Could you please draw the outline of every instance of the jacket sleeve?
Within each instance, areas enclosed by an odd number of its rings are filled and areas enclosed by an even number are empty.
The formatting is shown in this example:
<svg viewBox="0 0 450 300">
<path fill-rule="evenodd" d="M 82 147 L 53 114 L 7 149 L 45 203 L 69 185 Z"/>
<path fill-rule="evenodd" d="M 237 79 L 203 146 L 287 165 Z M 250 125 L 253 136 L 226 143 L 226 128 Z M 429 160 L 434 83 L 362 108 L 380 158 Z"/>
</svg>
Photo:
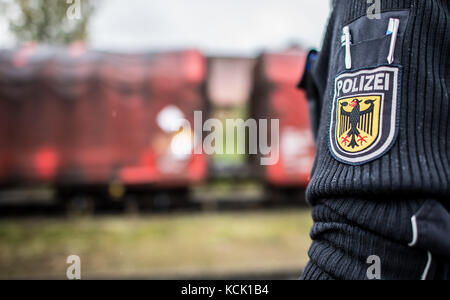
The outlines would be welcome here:
<svg viewBox="0 0 450 300">
<path fill-rule="evenodd" d="M 314 138 L 317 139 L 317 135 L 320 123 L 323 104 L 324 93 L 327 85 L 330 61 L 330 57 L 333 40 L 332 38 L 335 24 L 335 11 L 334 8 L 329 19 L 328 24 L 321 51 L 311 50 L 308 55 L 303 76 L 298 86 L 298 88 L 305 90 L 307 96 L 310 114 L 311 126 Z M 334 7 L 334 1 L 333 3 L 333 9 Z"/>
</svg>

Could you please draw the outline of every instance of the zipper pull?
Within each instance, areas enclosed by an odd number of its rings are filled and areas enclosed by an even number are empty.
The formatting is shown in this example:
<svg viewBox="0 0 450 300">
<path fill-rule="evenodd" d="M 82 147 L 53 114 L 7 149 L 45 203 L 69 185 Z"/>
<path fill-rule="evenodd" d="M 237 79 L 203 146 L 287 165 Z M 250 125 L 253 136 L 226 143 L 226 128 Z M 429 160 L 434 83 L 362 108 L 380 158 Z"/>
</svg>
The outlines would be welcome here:
<svg viewBox="0 0 450 300">
<path fill-rule="evenodd" d="M 345 46 L 345 63 L 346 69 L 351 69 L 352 65 L 351 52 L 351 46 L 350 48 L 351 42 L 351 36 L 349 26 L 345 26 L 343 29 L 343 32 L 342 41 Z"/>
<path fill-rule="evenodd" d="M 397 39 L 400 22 L 400 20 L 395 18 L 390 18 L 389 23 L 389 25 L 387 30 L 386 35 L 392 35 L 391 40 L 389 54 L 387 58 L 388 63 L 391 64 L 393 63 L 394 59 L 395 50 Z"/>
</svg>

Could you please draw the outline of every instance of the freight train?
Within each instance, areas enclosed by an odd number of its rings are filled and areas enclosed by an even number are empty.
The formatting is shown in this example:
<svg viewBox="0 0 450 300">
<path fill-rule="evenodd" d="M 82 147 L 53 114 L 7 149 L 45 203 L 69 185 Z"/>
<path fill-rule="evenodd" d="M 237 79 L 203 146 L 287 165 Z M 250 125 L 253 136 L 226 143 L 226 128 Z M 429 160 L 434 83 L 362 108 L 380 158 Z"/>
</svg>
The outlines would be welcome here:
<svg viewBox="0 0 450 300">
<path fill-rule="evenodd" d="M 315 146 L 310 125 L 306 96 L 304 91 L 296 88 L 297 84 L 303 73 L 306 60 L 305 52 L 295 47 L 289 50 L 276 52 L 266 52 L 258 57 L 254 75 L 254 86 L 250 103 L 250 115 L 256 119 L 279 119 L 279 147 L 278 162 L 272 165 L 260 166 L 258 156 L 250 160 L 254 169 L 259 170 L 259 174 L 266 186 L 270 197 L 275 201 L 298 201 L 304 197 L 304 190 L 309 181 L 315 153 Z"/>
<path fill-rule="evenodd" d="M 269 186 L 276 188 L 305 189 L 315 150 L 310 136 L 305 96 L 294 87 L 300 77 L 304 57 L 303 52 L 289 53 L 265 53 L 257 59 L 229 59 L 224 62 L 223 58 L 206 58 L 201 52 L 194 50 L 141 54 L 121 54 L 87 50 L 81 45 L 75 44 L 67 48 L 52 48 L 28 44 L 17 50 L 0 50 L 0 203 L 7 198 L 7 191 L 43 188 L 53 190 L 58 198 L 70 203 L 74 199 L 94 199 L 96 205 L 109 205 L 123 200 L 142 203 L 173 205 L 188 198 L 184 196 L 191 187 L 206 182 L 221 170 L 211 167 L 215 160 L 203 154 L 194 154 L 193 132 L 180 129 L 179 119 L 185 119 L 193 123 L 194 111 L 202 111 L 209 116 L 213 102 L 208 94 L 234 95 L 224 90 L 220 81 L 211 80 L 212 66 L 243 65 L 246 71 L 240 75 L 241 68 L 229 69 L 225 76 L 232 82 L 232 76 L 246 81 L 242 98 L 228 106 L 243 105 L 248 108 L 248 116 L 257 118 L 268 117 L 281 119 L 280 162 L 273 166 L 259 167 L 250 156 L 241 160 L 241 164 L 252 170 L 249 176 L 258 176 Z M 215 89 L 222 88 L 222 92 L 214 93 Z M 188 149 L 180 154 L 180 147 Z"/>
</svg>

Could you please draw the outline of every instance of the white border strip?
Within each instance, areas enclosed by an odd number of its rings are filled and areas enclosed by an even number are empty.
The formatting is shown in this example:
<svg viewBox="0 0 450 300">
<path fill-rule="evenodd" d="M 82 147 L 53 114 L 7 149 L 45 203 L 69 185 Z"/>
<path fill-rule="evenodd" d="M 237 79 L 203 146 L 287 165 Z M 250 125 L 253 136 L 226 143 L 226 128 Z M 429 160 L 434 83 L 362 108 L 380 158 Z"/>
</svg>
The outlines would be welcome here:
<svg viewBox="0 0 450 300">
<path fill-rule="evenodd" d="M 408 244 L 410 247 L 414 247 L 417 243 L 418 241 L 418 231 L 417 218 L 415 214 L 411 219 L 412 228 L 412 232 L 413 236 L 412 241 Z M 432 256 L 431 252 L 428 251 L 427 254 L 428 258 L 427 263 L 425 267 L 424 271 L 421 277 L 421 280 L 426 280 L 431 266 L 432 260 Z"/>
<path fill-rule="evenodd" d="M 427 264 L 425 268 L 424 273 L 422 275 L 421 280 L 426 280 L 428 275 L 429 270 L 431 266 L 432 260 L 432 255 L 429 251 L 428 253 L 428 259 Z"/>
<path fill-rule="evenodd" d="M 415 215 L 411 218 L 412 228 L 413 237 L 412 241 L 408 244 L 410 247 L 413 247 L 417 244 L 418 240 L 418 234 L 417 219 Z"/>
</svg>

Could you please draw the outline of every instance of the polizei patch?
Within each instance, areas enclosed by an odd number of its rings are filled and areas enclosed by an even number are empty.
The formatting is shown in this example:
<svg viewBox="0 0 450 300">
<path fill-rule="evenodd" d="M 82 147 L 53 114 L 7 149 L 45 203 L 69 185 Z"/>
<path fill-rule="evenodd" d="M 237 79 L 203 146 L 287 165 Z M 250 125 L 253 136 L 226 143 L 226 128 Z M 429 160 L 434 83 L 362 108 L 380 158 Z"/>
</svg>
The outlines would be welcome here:
<svg viewBox="0 0 450 300">
<path fill-rule="evenodd" d="M 400 102 L 399 91 L 400 67 L 389 65 L 348 72 L 338 75 L 335 80 L 335 91 L 332 106 L 329 139 L 330 151 L 336 159 L 344 163 L 355 165 L 363 164 L 378 158 L 386 153 L 392 146 L 396 139 L 399 115 L 398 110 Z"/>
</svg>

